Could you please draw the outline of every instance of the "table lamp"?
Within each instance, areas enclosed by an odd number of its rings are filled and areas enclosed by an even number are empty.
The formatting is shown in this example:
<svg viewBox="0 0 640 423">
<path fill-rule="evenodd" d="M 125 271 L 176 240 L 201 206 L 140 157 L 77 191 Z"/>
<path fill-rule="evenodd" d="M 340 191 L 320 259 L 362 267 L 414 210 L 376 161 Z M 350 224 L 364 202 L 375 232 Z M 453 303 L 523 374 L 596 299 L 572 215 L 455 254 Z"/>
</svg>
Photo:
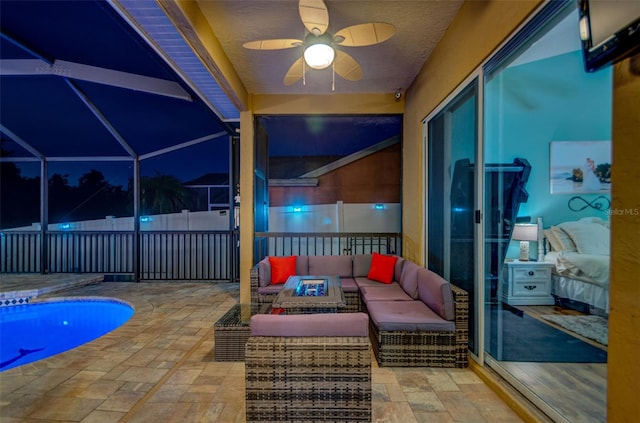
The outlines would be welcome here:
<svg viewBox="0 0 640 423">
<path fill-rule="evenodd" d="M 538 240 L 538 224 L 516 224 L 513 231 L 512 236 L 512 240 L 520 241 L 520 254 L 519 261 L 529 261 L 529 242 Z"/>
</svg>

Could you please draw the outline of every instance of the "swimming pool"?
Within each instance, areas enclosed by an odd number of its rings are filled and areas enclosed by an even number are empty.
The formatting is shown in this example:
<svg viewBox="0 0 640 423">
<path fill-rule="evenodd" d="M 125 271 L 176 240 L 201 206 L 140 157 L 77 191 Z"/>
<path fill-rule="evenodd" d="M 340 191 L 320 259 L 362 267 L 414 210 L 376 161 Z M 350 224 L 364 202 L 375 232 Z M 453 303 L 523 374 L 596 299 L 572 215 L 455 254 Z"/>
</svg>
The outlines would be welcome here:
<svg viewBox="0 0 640 423">
<path fill-rule="evenodd" d="M 74 348 L 100 337 L 124 324 L 134 313 L 133 308 L 125 302 L 116 299 L 99 297 L 85 297 L 81 298 L 51 300 L 25 305 L 4 307 L 0 307 L 0 371 L 6 370 L 52 356 Z"/>
</svg>

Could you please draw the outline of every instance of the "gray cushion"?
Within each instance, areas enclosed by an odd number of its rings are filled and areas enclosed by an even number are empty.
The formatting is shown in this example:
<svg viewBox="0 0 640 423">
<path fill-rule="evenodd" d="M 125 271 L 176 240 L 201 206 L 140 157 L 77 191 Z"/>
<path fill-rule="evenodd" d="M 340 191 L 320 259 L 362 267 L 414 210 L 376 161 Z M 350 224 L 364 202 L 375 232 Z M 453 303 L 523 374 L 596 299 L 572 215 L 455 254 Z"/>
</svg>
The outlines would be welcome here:
<svg viewBox="0 0 640 423">
<path fill-rule="evenodd" d="M 366 313 L 325 313 L 321 314 L 304 314 L 282 315 L 260 314 L 252 316 L 251 321 L 251 334 L 254 336 L 275 336 L 294 337 L 317 336 L 335 336 L 339 337 L 358 336 L 368 336 L 368 331 L 369 319 Z"/>
<path fill-rule="evenodd" d="M 398 281 L 400 280 L 403 267 L 406 260 L 402 257 L 395 255 L 397 258 L 394 271 L 394 281 Z"/>
<path fill-rule="evenodd" d="M 418 269 L 418 288 L 419 298 L 428 306 L 444 319 L 449 320 L 454 320 L 455 316 L 453 297 L 450 284 L 440 276 L 433 272 L 425 268 Z"/>
<path fill-rule="evenodd" d="M 309 275 L 320 276 L 325 275 L 330 276 L 351 277 L 353 276 L 352 261 L 352 256 L 348 255 L 344 256 L 309 256 Z"/>
<path fill-rule="evenodd" d="M 371 264 L 372 258 L 372 254 L 357 254 L 353 256 L 353 277 L 367 277 Z"/>
<path fill-rule="evenodd" d="M 376 286 L 364 286 L 360 289 L 361 297 L 365 303 L 369 303 L 371 301 L 413 301 L 414 299 L 409 296 L 402 288 L 399 284 L 388 284 Z"/>
<path fill-rule="evenodd" d="M 341 285 L 344 292 L 358 292 L 359 290 L 358 286 L 355 281 L 354 278 L 346 277 L 341 277 L 340 280 Z"/>
<path fill-rule="evenodd" d="M 259 282 L 259 286 L 264 287 L 270 284 L 271 278 L 271 266 L 269 261 L 269 257 L 266 257 L 258 263 Z"/>
<path fill-rule="evenodd" d="M 405 261 L 399 281 L 400 284 L 406 293 L 414 299 L 418 299 L 418 271 L 421 267 L 414 263 L 406 259 Z"/>
<path fill-rule="evenodd" d="M 422 301 L 416 300 L 412 301 L 372 301 L 366 304 L 371 320 L 379 330 L 390 331 L 446 331 L 451 332 L 455 331 L 455 323 L 442 318 L 423 303 Z"/>
<path fill-rule="evenodd" d="M 296 265 L 296 275 L 299 275 L 304 276 L 309 275 L 309 256 L 297 256 Z"/>
<path fill-rule="evenodd" d="M 399 283 L 395 282 L 390 283 L 392 284 L 387 284 L 380 282 L 371 280 L 365 277 L 357 277 L 355 278 L 354 278 L 356 283 L 360 289 L 361 289 L 366 286 L 387 286 L 395 284 L 397 285 Z"/>
</svg>

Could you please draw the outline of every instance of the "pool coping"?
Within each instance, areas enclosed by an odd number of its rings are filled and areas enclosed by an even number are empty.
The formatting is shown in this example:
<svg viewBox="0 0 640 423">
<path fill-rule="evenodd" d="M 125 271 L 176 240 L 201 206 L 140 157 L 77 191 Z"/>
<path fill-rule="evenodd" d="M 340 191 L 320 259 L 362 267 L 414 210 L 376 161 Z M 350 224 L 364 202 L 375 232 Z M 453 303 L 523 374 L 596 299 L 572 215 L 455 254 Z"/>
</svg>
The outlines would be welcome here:
<svg viewBox="0 0 640 423">
<path fill-rule="evenodd" d="M 93 274 L 84 277 L 77 275 L 70 275 L 68 279 L 63 279 L 52 285 L 31 289 L 17 290 L 0 292 L 0 307 L 14 306 L 27 304 L 33 299 L 39 296 L 58 292 L 74 288 L 93 284 L 100 283 L 104 280 L 104 275 L 97 275 Z"/>
</svg>

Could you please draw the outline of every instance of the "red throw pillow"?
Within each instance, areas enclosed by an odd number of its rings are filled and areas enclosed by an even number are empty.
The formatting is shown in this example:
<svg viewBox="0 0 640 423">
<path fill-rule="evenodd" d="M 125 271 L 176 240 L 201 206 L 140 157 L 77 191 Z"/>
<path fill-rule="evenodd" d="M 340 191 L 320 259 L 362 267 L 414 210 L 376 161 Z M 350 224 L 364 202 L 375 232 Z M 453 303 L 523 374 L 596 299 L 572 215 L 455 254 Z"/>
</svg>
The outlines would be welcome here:
<svg viewBox="0 0 640 423">
<path fill-rule="evenodd" d="M 379 254 L 374 252 L 372 255 L 371 265 L 367 277 L 372 280 L 384 283 L 390 284 L 393 280 L 395 268 L 395 264 L 397 260 L 397 256 L 390 256 Z"/>
<path fill-rule="evenodd" d="M 289 277 L 296 274 L 296 256 L 290 256 L 286 257 L 269 257 L 269 261 L 271 266 L 271 284 L 281 284 L 286 282 Z"/>
</svg>

